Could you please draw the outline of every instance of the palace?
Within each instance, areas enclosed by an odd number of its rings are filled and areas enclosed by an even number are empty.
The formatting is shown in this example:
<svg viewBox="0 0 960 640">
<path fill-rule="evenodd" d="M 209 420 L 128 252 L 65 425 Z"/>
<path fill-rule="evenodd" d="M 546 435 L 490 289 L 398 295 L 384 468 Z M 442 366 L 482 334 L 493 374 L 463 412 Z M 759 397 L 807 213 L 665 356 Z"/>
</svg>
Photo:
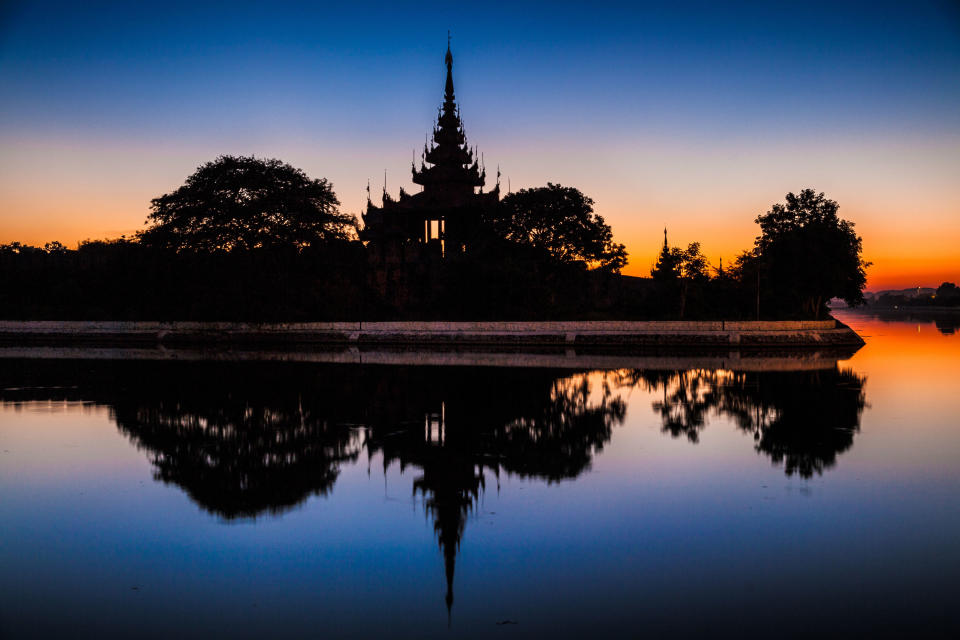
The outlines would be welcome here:
<svg viewBox="0 0 960 640">
<path fill-rule="evenodd" d="M 452 70 L 453 58 L 448 41 L 445 63 L 447 68 L 444 99 L 433 130 L 432 142 L 424 145 L 419 168 L 414 161 L 411 166 L 413 182 L 421 187 L 420 193 L 408 194 L 401 188 L 397 199 L 393 199 L 384 188 L 381 205 L 375 206 L 368 195 L 366 212 L 362 214 L 364 225 L 359 237 L 367 243 L 375 289 L 385 291 L 409 277 L 409 266 L 431 264 L 448 256 L 467 252 L 485 213 L 496 207 L 499 200 L 499 170 L 495 189 L 484 194 L 486 174 L 475 148 L 469 148 L 455 97 Z"/>
</svg>

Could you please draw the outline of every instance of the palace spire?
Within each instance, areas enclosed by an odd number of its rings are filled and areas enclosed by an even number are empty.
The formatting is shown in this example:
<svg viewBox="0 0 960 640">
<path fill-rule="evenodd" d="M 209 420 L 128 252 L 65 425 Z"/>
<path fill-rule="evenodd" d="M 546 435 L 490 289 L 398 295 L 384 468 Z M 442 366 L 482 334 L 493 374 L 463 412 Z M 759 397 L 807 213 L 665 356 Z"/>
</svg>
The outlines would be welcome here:
<svg viewBox="0 0 960 640">
<path fill-rule="evenodd" d="M 367 243 L 372 286 L 401 306 L 412 298 L 413 271 L 406 266 L 436 264 L 438 258 L 465 253 L 470 245 L 483 236 L 482 223 L 498 206 L 500 196 L 499 171 L 496 184 L 488 191 L 484 191 L 486 177 L 483 156 L 476 148 L 468 145 L 454 88 L 452 51 L 448 32 L 448 45 L 444 55 L 445 77 L 443 94 L 432 129 L 427 134 L 420 157 L 414 152 L 411 162 L 412 181 L 423 188 L 418 193 L 407 193 L 401 186 L 397 199 L 389 197 L 385 188 L 381 204 L 377 207 L 369 198 L 363 215 L 364 227 L 360 231 L 360 239 Z M 420 283 L 423 274 L 416 276 Z"/>
<path fill-rule="evenodd" d="M 485 185 L 485 171 L 481 166 L 474 150 L 469 149 L 455 96 L 452 67 L 453 59 L 448 33 L 448 47 L 445 55 L 446 77 L 443 103 L 433 130 L 432 142 L 425 148 L 420 168 L 414 166 L 412 170 L 412 179 L 414 183 L 422 185 L 425 191 L 439 191 L 472 193 L 474 188 Z"/>
<path fill-rule="evenodd" d="M 448 31 L 448 47 L 445 58 L 445 62 L 447 70 L 445 89 L 445 101 L 444 108 L 446 109 L 448 105 L 455 108 L 455 98 L 452 71 L 453 56 L 450 47 L 450 36 Z"/>
</svg>

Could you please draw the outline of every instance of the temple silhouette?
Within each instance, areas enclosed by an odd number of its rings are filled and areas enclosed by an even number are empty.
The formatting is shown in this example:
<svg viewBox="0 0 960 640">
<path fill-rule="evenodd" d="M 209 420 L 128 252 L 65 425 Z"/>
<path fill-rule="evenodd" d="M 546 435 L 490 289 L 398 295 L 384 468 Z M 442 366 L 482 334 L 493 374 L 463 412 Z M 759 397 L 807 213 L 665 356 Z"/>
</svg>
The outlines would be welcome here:
<svg viewBox="0 0 960 640">
<path fill-rule="evenodd" d="M 382 294 L 402 300 L 410 278 L 426 278 L 428 266 L 449 255 L 466 253 L 477 233 L 484 214 L 495 209 L 499 201 L 499 170 L 495 187 L 485 194 L 486 172 L 475 148 L 469 147 L 455 96 L 452 70 L 453 58 L 448 37 L 444 99 L 432 132 L 432 142 L 425 142 L 418 167 L 415 160 L 411 162 L 412 181 L 421 187 L 421 192 L 409 194 L 401 187 L 397 199 L 392 198 L 384 187 L 380 206 L 374 205 L 370 197 L 369 184 L 366 210 L 362 215 L 364 227 L 360 232 L 361 239 L 368 243 L 368 263 L 373 287 Z"/>
</svg>

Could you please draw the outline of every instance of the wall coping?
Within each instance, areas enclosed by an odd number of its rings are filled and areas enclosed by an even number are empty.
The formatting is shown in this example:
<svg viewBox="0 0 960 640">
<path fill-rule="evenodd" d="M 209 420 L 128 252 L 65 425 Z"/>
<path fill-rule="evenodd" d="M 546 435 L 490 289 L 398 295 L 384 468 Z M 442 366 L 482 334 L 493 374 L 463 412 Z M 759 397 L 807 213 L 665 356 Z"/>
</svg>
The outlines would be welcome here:
<svg viewBox="0 0 960 640">
<path fill-rule="evenodd" d="M 686 332 L 822 331 L 838 328 L 837 321 L 831 319 L 819 321 L 531 321 L 488 321 L 466 322 L 426 321 L 362 322 L 302 322 L 284 323 L 159 321 L 0 321 L 0 334 L 129 334 L 175 332 L 208 333 L 320 333 L 332 332 L 353 333 L 431 333 L 446 334 L 469 333 L 565 333 L 608 334 L 631 333 Z"/>
</svg>

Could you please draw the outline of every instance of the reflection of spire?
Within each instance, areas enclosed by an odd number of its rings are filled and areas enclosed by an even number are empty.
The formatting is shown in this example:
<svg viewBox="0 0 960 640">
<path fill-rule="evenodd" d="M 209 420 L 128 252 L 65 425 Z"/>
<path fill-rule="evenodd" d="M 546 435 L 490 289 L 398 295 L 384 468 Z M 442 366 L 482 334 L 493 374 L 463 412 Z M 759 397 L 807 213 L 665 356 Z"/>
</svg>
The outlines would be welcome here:
<svg viewBox="0 0 960 640">
<path fill-rule="evenodd" d="M 456 556 L 459 549 L 459 531 L 454 544 L 450 544 L 449 540 L 443 545 L 443 549 L 445 568 L 445 573 L 447 586 L 445 598 L 445 602 L 448 613 L 448 623 L 451 612 L 454 599 L 453 590 Z"/>
</svg>

